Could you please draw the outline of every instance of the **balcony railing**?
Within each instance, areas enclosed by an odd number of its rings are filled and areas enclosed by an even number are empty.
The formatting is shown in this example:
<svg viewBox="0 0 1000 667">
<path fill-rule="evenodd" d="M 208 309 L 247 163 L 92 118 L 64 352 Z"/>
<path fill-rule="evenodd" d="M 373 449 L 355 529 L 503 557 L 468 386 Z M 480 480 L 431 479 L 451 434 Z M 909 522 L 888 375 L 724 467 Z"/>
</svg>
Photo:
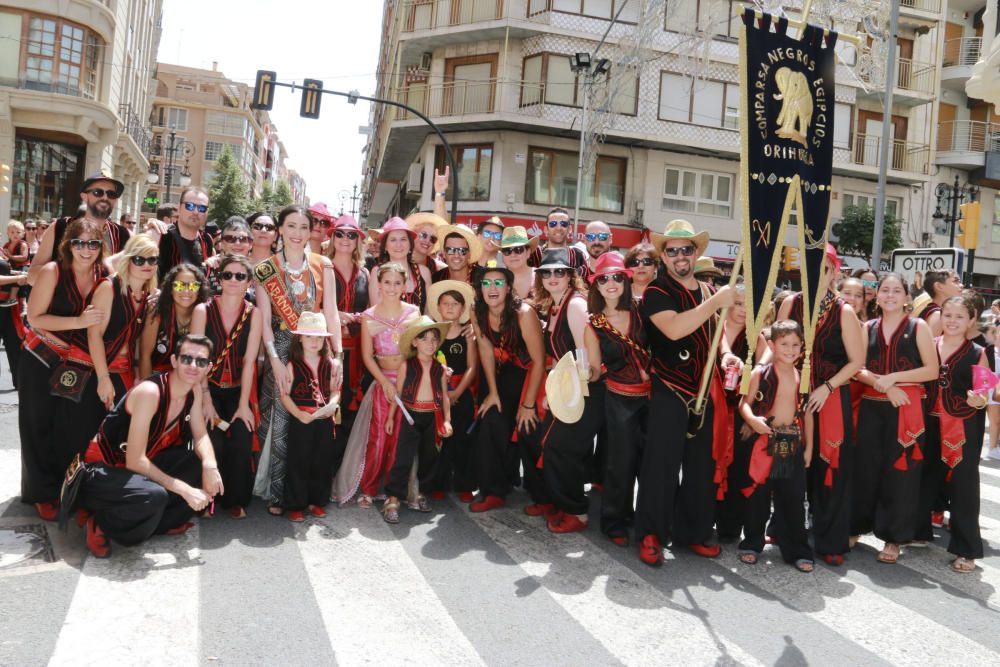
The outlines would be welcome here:
<svg viewBox="0 0 1000 667">
<path fill-rule="evenodd" d="M 393 92 L 393 98 L 409 105 L 430 117 L 452 117 L 476 114 L 485 114 L 504 111 L 526 115 L 540 115 L 540 104 L 532 104 L 544 99 L 544 85 L 537 82 L 504 81 L 495 78 L 482 81 L 454 81 L 431 85 L 421 84 L 412 84 L 407 88 Z M 396 109 L 395 120 L 416 118 L 413 114 L 403 109 Z"/>
<path fill-rule="evenodd" d="M 409 32 L 495 20 L 505 17 L 506 0 L 404 0 L 402 5 L 403 15 L 403 32 Z"/>
<path fill-rule="evenodd" d="M 0 86 L 41 92 L 54 93 L 94 100 L 96 89 L 93 83 L 87 81 L 82 84 L 79 79 L 63 80 L 57 77 L 47 81 L 31 80 L 26 77 L 12 78 L 0 77 Z"/>
<path fill-rule="evenodd" d="M 901 9 L 914 9 L 934 13 L 940 13 L 942 4 L 942 0 L 900 0 L 900 5 Z"/>
<path fill-rule="evenodd" d="M 942 66 L 946 67 L 957 66 L 973 66 L 979 59 L 981 51 L 982 38 L 978 37 L 967 37 L 945 40 L 944 47 Z"/>
<path fill-rule="evenodd" d="M 937 140 L 937 152 L 983 152 L 1000 150 L 1000 125 L 981 121 L 946 121 L 939 124 Z"/>
<path fill-rule="evenodd" d="M 131 104 L 121 104 L 119 108 L 119 117 L 120 129 L 131 137 L 139 149 L 143 156 L 149 157 L 152 140 L 151 132 L 146 128 L 138 116 L 133 110 Z"/>
<path fill-rule="evenodd" d="M 892 170 L 924 174 L 928 173 L 930 150 L 929 145 L 913 143 L 902 140 L 892 139 L 889 154 L 890 162 L 889 166 Z M 853 164 L 877 167 L 879 158 L 881 137 L 876 135 L 859 134 L 854 135 L 853 149 L 851 155 Z"/>
<path fill-rule="evenodd" d="M 932 94 L 936 93 L 935 70 L 935 65 L 928 63 L 920 62 L 905 58 L 898 58 L 897 63 L 897 72 L 895 84 L 896 88 L 917 93 Z M 862 80 L 868 83 L 872 83 L 871 78 L 861 75 Z M 878 94 L 881 94 L 882 90 L 877 90 Z"/>
</svg>

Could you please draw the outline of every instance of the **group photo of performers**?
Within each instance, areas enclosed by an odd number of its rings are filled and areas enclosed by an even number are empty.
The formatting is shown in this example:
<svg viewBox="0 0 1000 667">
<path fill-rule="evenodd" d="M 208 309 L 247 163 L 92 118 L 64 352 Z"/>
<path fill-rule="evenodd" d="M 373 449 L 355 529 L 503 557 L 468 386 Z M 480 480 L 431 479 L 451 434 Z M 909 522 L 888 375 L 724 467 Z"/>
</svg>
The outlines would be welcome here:
<svg viewBox="0 0 1000 667">
<path fill-rule="evenodd" d="M 568 211 L 552 208 L 538 237 L 493 215 L 475 229 L 444 219 L 448 175 L 435 175 L 436 210 L 388 219 L 380 229 L 362 229 L 353 217 L 298 205 L 225 221 L 217 238 L 205 231 L 210 196 L 192 186 L 180 194 L 176 223 L 128 232 L 110 215 L 124 186 L 108 173 L 84 180 L 79 215 L 56 221 L 35 244 L 27 273 L 0 277 L 12 298 L 4 344 L 18 393 L 22 471 L 21 498 L 45 520 L 79 524 L 91 555 L 107 558 L 116 544 L 137 545 L 154 535 L 180 535 L 199 521 L 243 520 L 253 511 L 292 521 L 352 521 L 348 506 L 379 512 L 387 523 L 420 521 L 422 513 L 516 511 L 534 517 L 554 535 L 592 530 L 651 566 L 663 565 L 665 548 L 711 559 L 732 548 L 746 567 L 758 564 L 768 543 L 794 569 L 808 574 L 819 560 L 835 568 L 858 556 L 858 538 L 874 533 L 877 561 L 889 564 L 944 534 L 954 572 L 972 572 L 984 552 L 979 527 L 979 466 L 996 379 L 992 318 L 977 292 L 964 289 L 954 271 L 928 272 L 918 295 L 900 274 L 854 277 L 842 271 L 837 250 L 827 243 L 811 334 L 805 294 L 776 290 L 763 305 L 764 320 L 751 322 L 749 285 L 705 264 L 709 235 L 683 219 L 671 220 L 634 247 L 618 248 L 609 225 L 591 221 L 577 240 Z M 989 448 L 996 449 L 996 423 L 991 418 Z"/>
</svg>

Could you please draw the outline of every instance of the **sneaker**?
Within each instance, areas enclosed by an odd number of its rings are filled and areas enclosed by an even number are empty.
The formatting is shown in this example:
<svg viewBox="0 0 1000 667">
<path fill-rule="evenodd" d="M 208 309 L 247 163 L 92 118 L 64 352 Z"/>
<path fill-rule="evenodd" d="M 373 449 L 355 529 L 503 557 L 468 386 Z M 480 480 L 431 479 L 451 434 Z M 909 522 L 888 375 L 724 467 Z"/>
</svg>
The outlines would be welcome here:
<svg viewBox="0 0 1000 667">
<path fill-rule="evenodd" d="M 944 512 L 931 512 L 931 525 L 936 528 L 943 528 L 945 520 L 944 517 Z"/>
<path fill-rule="evenodd" d="M 481 501 L 473 502 L 470 506 L 470 510 L 473 512 L 483 512 L 504 507 L 506 503 L 504 498 L 500 496 L 491 495 L 484 497 Z"/>
<path fill-rule="evenodd" d="M 95 519 L 92 517 L 88 519 L 86 526 L 86 542 L 88 550 L 97 558 L 107 558 L 110 554 L 111 550 L 110 543 L 103 531 L 96 523 Z"/>
<path fill-rule="evenodd" d="M 322 518 L 327 516 L 327 514 L 324 509 L 324 508 L 318 505 L 311 505 L 307 508 L 310 515 L 317 518 Z"/>
<path fill-rule="evenodd" d="M 640 544 L 639 554 L 640 560 L 648 565 L 656 567 L 661 566 L 663 561 L 662 547 L 656 535 L 651 534 L 644 537 Z"/>
</svg>

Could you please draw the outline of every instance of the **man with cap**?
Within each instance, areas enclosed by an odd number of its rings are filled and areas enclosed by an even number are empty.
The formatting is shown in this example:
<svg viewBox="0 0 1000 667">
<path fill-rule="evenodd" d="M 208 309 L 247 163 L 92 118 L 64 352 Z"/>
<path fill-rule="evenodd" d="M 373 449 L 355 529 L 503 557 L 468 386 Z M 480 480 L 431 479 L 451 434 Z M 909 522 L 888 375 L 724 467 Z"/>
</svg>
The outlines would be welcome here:
<svg viewBox="0 0 1000 667">
<path fill-rule="evenodd" d="M 206 259 L 214 254 L 212 238 L 204 228 L 209 206 L 209 195 L 202 187 L 190 186 L 182 190 L 178 212 L 178 222 L 170 226 L 159 242 L 159 277 L 161 282 L 169 270 L 180 263 L 189 263 L 200 268 Z"/>
<path fill-rule="evenodd" d="M 687 546 L 698 555 L 716 558 L 721 552 L 720 546 L 707 544 L 712 539 L 716 502 L 716 470 L 724 456 L 717 456 L 713 436 L 725 437 L 727 429 L 714 424 L 717 409 L 725 410 L 721 381 L 714 370 L 712 400 L 707 400 L 702 416 L 693 412 L 713 338 L 717 311 L 734 304 L 734 293 L 728 285 L 716 290 L 694 278 L 694 265 L 708 244 L 708 232 L 695 233 L 691 224 L 683 219 L 669 222 L 663 234 L 652 234 L 652 238 L 667 272 L 645 290 L 641 310 L 652 353 L 651 377 L 652 381 L 647 440 L 643 451 L 635 521 L 635 535 L 640 544 L 640 560 L 654 567 L 663 564 L 662 547 L 671 539 L 675 547 Z M 731 354 L 722 356 L 724 365 L 740 362 Z M 678 485 L 678 474 L 682 471 L 683 482 Z"/>
<path fill-rule="evenodd" d="M 104 230 L 105 258 L 120 251 L 131 236 L 130 232 L 122 225 L 113 221 L 112 216 L 115 204 L 124 192 L 124 183 L 112 177 L 109 171 L 103 170 L 85 179 L 81 187 L 81 208 L 85 209 L 82 215 L 97 222 Z M 28 273 L 29 283 L 33 283 L 42 267 L 56 256 L 64 232 L 72 217 L 64 217 L 58 219 L 46 229 L 41 238 L 37 252 Z"/>
<path fill-rule="evenodd" d="M 588 255 L 587 260 L 588 274 L 593 270 L 597 259 L 602 255 L 610 250 L 612 242 L 612 233 L 610 227 L 605 222 L 599 221 L 592 221 L 586 225 L 584 236 L 584 242 L 586 246 Z"/>
<path fill-rule="evenodd" d="M 472 267 L 477 263 L 482 252 L 482 246 L 477 236 L 466 225 L 446 225 L 438 228 L 437 232 L 440 236 L 440 242 L 446 266 L 434 272 L 432 276 L 432 284 L 444 280 L 455 280 L 472 285 Z"/>
<path fill-rule="evenodd" d="M 573 224 L 567 209 L 560 207 L 555 207 L 548 213 L 545 225 L 546 229 L 546 244 L 538 247 L 529 259 L 529 265 L 537 267 L 542 259 L 542 251 L 557 248 L 567 248 L 569 255 L 569 263 L 580 275 L 582 279 L 586 281 L 590 271 L 587 265 L 586 255 L 583 251 L 569 243 L 569 232 Z"/>
</svg>

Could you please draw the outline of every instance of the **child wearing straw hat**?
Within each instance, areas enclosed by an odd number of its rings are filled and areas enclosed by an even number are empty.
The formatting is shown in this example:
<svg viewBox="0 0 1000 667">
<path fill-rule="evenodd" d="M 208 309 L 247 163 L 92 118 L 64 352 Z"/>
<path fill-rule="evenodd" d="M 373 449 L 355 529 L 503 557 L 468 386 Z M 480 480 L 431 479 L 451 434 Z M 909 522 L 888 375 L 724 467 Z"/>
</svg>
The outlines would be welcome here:
<svg viewBox="0 0 1000 667">
<path fill-rule="evenodd" d="M 435 356 L 450 326 L 448 322 L 435 322 L 425 315 L 411 323 L 401 337 L 400 349 L 406 360 L 403 372 L 397 376 L 396 385 L 398 400 L 390 405 L 384 428 L 387 435 L 392 436 L 395 426 L 395 413 L 399 407 L 404 417 L 399 423 L 396 453 L 385 487 L 387 498 L 383 507 L 383 517 L 387 523 L 398 523 L 399 499 L 407 496 L 411 469 L 417 460 L 417 478 L 420 486 L 427 486 L 433 475 L 441 445 L 441 439 L 452 435 L 448 380 L 444 367 Z M 425 496 L 417 495 L 410 508 L 429 513 L 430 509 Z"/>
<path fill-rule="evenodd" d="M 332 417 L 316 418 L 316 412 L 326 404 L 339 402 L 339 396 L 334 396 L 334 367 L 327 341 L 328 334 L 323 314 L 306 311 L 300 317 L 291 343 L 287 371 L 292 380 L 290 392 L 281 396 L 282 403 L 292 418 L 288 427 L 288 450 L 283 505 L 288 511 L 288 518 L 294 522 L 305 521 L 304 510 L 316 517 L 324 517 L 326 513 L 323 508 L 329 497 L 334 435 L 334 421 Z"/>
</svg>

